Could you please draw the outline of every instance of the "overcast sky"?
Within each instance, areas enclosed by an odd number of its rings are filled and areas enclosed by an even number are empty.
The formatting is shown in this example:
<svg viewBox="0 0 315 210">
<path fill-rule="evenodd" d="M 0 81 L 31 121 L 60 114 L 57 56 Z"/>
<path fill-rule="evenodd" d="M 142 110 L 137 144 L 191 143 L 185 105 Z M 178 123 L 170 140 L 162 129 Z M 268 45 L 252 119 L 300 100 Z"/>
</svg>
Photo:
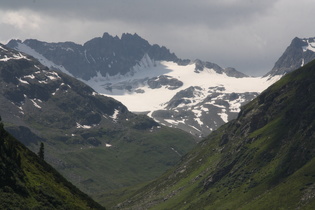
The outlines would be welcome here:
<svg viewBox="0 0 315 210">
<path fill-rule="evenodd" d="M 193 0 L 62 0 L 0 0 L 0 42 L 5 44 L 12 38 L 24 40 L 29 38 L 33 38 L 49 42 L 73 41 L 81 44 L 93 38 L 102 36 L 105 31 L 114 36 L 124 33 L 136 33 L 151 43 L 166 46 L 180 58 L 199 59 L 216 63 L 222 67 L 233 67 L 240 71 L 250 75 L 263 75 L 270 70 L 294 37 L 315 37 L 315 0 Z"/>
</svg>

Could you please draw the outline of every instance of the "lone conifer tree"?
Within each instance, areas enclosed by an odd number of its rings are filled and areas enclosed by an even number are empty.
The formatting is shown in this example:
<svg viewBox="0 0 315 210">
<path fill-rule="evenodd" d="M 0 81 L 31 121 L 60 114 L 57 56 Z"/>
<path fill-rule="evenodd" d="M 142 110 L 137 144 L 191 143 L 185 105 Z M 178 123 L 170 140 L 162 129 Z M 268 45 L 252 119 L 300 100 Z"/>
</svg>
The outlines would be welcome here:
<svg viewBox="0 0 315 210">
<path fill-rule="evenodd" d="M 39 157 L 44 160 L 44 144 L 42 141 L 40 144 L 40 148 L 38 154 Z"/>
</svg>

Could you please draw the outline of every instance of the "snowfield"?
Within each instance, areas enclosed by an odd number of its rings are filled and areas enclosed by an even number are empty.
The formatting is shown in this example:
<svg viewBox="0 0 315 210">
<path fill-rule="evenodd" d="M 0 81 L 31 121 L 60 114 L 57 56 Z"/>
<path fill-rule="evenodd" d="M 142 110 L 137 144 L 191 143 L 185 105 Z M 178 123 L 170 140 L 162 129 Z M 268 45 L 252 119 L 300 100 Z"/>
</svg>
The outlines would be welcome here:
<svg viewBox="0 0 315 210">
<path fill-rule="evenodd" d="M 249 77 L 243 78 L 228 77 L 226 74 L 219 74 L 211 69 L 205 69 L 197 73 L 195 70 L 195 64 L 193 63 L 186 66 L 180 66 L 173 62 L 154 62 L 150 61 L 151 65 L 147 65 L 143 68 L 134 68 L 133 74 L 122 76 L 121 75 L 113 77 L 102 77 L 100 74 L 96 77 L 84 82 L 93 88 L 99 93 L 112 97 L 126 105 L 130 111 L 137 112 L 151 112 L 157 110 L 164 109 L 167 104 L 177 92 L 184 90 L 192 86 L 198 86 L 203 90 L 194 98 L 196 103 L 208 96 L 209 88 L 214 87 L 225 87 L 224 93 L 228 93 L 261 92 L 280 78 Z M 157 77 L 162 75 L 166 75 L 179 80 L 183 82 L 183 86 L 174 90 L 170 90 L 167 86 L 155 89 L 149 87 L 146 82 L 150 78 Z M 122 87 L 133 86 L 132 90 L 122 89 L 123 88 L 115 89 L 115 87 Z M 233 107 L 238 111 L 238 105 L 234 103 Z M 109 84 L 113 88 L 109 90 Z M 137 92 L 133 90 L 141 90 Z"/>
</svg>

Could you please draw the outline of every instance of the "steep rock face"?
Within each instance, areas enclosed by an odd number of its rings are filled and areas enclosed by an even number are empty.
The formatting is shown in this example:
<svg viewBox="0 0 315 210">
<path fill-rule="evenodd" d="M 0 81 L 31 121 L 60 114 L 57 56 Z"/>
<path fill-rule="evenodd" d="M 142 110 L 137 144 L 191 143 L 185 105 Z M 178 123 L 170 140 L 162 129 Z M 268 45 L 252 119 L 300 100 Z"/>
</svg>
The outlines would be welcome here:
<svg viewBox="0 0 315 210">
<path fill-rule="evenodd" d="M 144 115 L 137 115 L 128 111 L 124 105 L 112 98 L 96 93 L 92 88 L 77 80 L 59 71 L 50 70 L 31 57 L 0 45 L 0 114 L 6 123 L 5 127 L 17 138 L 31 149 L 37 152 L 40 141 L 45 142 L 46 148 L 46 160 L 74 184 L 90 195 L 96 196 L 99 192 L 140 183 L 154 178 L 176 163 L 179 159 L 195 145 L 195 139 L 182 131 L 161 126 L 153 120 Z"/>
<path fill-rule="evenodd" d="M 297 69 L 315 59 L 315 38 L 301 38 L 295 37 L 282 55 L 275 64 L 273 68 L 266 76 L 270 76 L 271 77 L 277 75 L 283 75 L 287 73 L 291 72 Z"/>
<path fill-rule="evenodd" d="M 193 151 L 184 157 L 181 163 L 152 183 L 139 190 L 117 206 L 123 209 L 137 209 L 153 207 L 159 209 L 259 209 L 312 209 L 315 205 L 315 123 L 315 111 L 314 107 L 315 97 L 315 60 L 303 67 L 285 76 L 244 107 L 236 119 L 226 124 L 211 134 Z"/>
</svg>

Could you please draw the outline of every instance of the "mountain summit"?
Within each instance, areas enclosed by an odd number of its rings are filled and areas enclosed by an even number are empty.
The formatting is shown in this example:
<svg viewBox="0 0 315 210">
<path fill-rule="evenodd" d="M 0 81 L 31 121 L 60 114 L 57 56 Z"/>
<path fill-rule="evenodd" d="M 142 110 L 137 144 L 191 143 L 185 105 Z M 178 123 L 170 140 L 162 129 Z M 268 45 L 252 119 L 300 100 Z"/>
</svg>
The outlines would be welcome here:
<svg viewBox="0 0 315 210">
<path fill-rule="evenodd" d="M 127 33 L 122 34 L 121 38 L 104 33 L 103 36 L 92 39 L 81 45 L 72 42 L 50 43 L 40 41 L 33 39 L 29 39 L 22 42 L 19 40 L 11 40 L 6 46 L 19 50 L 36 57 L 36 54 L 40 54 L 43 57 L 38 60 L 44 64 L 44 65 L 58 69 L 65 69 L 73 76 L 84 80 L 88 80 L 100 74 L 104 77 L 118 75 L 116 74 L 124 75 L 140 62 L 143 57 L 147 55 L 153 60 L 179 61 L 179 60 L 174 53 L 172 53 L 167 49 L 158 45 L 151 45 L 145 40 L 136 34 L 132 35 Z M 45 64 L 45 60 L 49 60 L 49 62 Z"/>
<path fill-rule="evenodd" d="M 315 38 L 301 38 L 295 37 L 282 55 L 275 64 L 273 68 L 270 72 L 265 75 L 270 77 L 278 75 L 283 75 L 287 73 L 291 72 L 303 66 L 308 63 L 314 59 L 315 59 Z"/>
</svg>

